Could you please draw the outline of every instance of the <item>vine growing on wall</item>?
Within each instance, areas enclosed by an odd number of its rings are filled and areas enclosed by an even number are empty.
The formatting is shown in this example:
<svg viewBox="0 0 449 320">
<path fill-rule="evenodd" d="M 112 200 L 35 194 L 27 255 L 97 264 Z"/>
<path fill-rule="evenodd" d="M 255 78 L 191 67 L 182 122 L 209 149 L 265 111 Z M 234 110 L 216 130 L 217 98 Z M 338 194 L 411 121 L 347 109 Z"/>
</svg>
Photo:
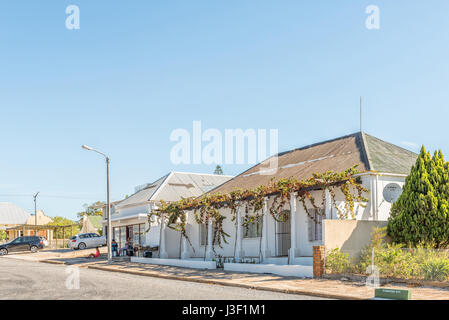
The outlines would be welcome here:
<svg viewBox="0 0 449 320">
<path fill-rule="evenodd" d="M 213 244 L 222 248 L 222 244 L 227 242 L 228 235 L 223 228 L 223 222 L 227 217 L 221 213 L 221 209 L 229 209 L 231 213 L 231 220 L 236 223 L 237 210 L 242 210 L 242 226 L 246 226 L 255 221 L 264 214 L 265 199 L 272 197 L 273 201 L 268 207 L 268 213 L 277 221 L 288 221 L 289 215 L 285 211 L 285 206 L 290 202 L 292 194 L 302 205 L 309 218 L 315 220 L 315 216 L 310 211 L 308 202 L 317 214 L 324 215 L 323 211 L 319 209 L 324 207 L 326 202 L 326 189 L 329 193 L 332 205 L 337 211 L 340 219 L 351 217 L 355 219 L 355 203 L 361 203 L 362 207 L 368 200 L 364 195 L 368 190 L 361 185 L 359 178 L 353 177 L 358 174 L 357 165 L 341 172 L 328 171 L 324 173 L 315 173 L 311 178 L 303 180 L 292 178 L 284 178 L 276 181 L 272 179 L 267 185 L 262 185 L 252 189 L 236 189 L 227 194 L 217 193 L 207 193 L 197 198 L 183 198 L 178 201 L 168 203 L 164 201 L 160 202 L 157 208 L 152 210 L 149 215 L 149 219 L 154 216 L 163 217 L 167 222 L 167 227 L 180 232 L 188 240 L 189 244 L 193 247 L 186 233 L 186 211 L 193 211 L 195 219 L 198 224 L 208 224 L 211 220 L 213 224 Z M 339 208 L 336 197 L 336 190 L 340 190 L 344 198 L 344 208 Z M 322 191 L 321 197 L 317 200 L 311 192 Z"/>
</svg>

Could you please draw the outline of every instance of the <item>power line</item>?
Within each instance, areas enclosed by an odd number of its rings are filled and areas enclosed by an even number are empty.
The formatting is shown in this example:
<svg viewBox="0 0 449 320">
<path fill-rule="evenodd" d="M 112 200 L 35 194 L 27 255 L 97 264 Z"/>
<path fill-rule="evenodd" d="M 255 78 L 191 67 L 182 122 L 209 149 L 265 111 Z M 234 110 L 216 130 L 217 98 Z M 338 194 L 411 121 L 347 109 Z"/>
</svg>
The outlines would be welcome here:
<svg viewBox="0 0 449 320">
<path fill-rule="evenodd" d="M 63 196 L 59 195 L 40 195 L 40 197 L 51 198 L 70 199 L 80 200 L 87 199 L 97 199 L 102 197 L 95 197 L 91 196 L 81 197 Z M 33 194 L 0 194 L 1 197 L 33 197 Z"/>
</svg>

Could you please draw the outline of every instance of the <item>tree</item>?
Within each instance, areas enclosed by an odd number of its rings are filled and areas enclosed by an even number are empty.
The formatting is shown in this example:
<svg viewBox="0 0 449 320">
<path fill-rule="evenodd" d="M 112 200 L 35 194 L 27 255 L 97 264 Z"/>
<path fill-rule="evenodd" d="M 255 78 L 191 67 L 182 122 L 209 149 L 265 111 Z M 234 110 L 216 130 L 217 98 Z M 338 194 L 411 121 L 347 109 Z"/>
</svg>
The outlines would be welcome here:
<svg viewBox="0 0 449 320">
<path fill-rule="evenodd" d="M 217 165 L 215 169 L 214 174 L 221 175 L 223 175 L 223 171 L 221 166 L 219 165 Z"/>
<path fill-rule="evenodd" d="M 91 216 L 100 216 L 104 213 L 102 211 L 104 204 L 105 206 L 105 202 L 99 201 L 98 201 L 91 204 L 90 205 L 86 204 L 83 205 L 84 209 L 84 211 L 78 212 L 77 215 L 80 220 L 84 215 Z"/>
<path fill-rule="evenodd" d="M 403 192 L 399 199 L 392 207 L 387 230 L 389 235 L 394 242 L 415 245 L 422 243 L 430 244 L 436 248 L 449 246 L 449 163 L 445 161 L 441 151 L 435 153 L 433 157 L 426 150 L 423 145 L 417 161 L 406 180 Z"/>
<path fill-rule="evenodd" d="M 67 218 L 59 216 L 57 216 L 52 218 L 53 221 L 47 224 L 47 225 L 52 226 L 68 226 L 73 225 L 73 227 L 69 227 L 65 228 L 65 230 L 63 233 L 63 228 L 57 228 L 54 233 L 53 237 L 56 239 L 62 239 L 64 234 L 66 239 L 67 238 L 71 235 L 70 234 L 72 230 L 72 235 L 75 235 L 79 233 L 81 229 L 79 225 L 75 222 Z"/>
<path fill-rule="evenodd" d="M 8 237 L 8 235 L 6 231 L 4 230 L 0 230 L 0 241 L 6 240 Z"/>
</svg>

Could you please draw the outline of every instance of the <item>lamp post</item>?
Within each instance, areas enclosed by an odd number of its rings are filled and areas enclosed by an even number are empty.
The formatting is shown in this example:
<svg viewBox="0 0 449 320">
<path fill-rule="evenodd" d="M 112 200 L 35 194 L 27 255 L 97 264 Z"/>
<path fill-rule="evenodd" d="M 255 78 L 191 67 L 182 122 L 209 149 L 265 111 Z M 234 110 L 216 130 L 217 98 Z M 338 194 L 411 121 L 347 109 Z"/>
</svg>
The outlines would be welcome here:
<svg viewBox="0 0 449 320">
<path fill-rule="evenodd" d="M 33 194 L 34 201 L 34 205 L 35 221 L 35 234 L 33 235 L 37 236 L 37 204 L 36 206 L 37 197 L 40 192 L 37 192 L 34 196 Z M 25 234 L 23 231 L 23 236 L 25 236 Z"/>
<path fill-rule="evenodd" d="M 110 161 L 109 157 L 105 154 L 86 145 L 82 145 L 82 148 L 86 150 L 93 151 L 100 154 L 104 156 L 106 161 L 107 186 L 107 238 L 108 256 L 107 254 L 109 264 L 112 263 L 112 249 L 111 251 L 112 243 L 112 226 L 110 208 L 110 195 L 109 174 L 109 165 Z"/>
</svg>

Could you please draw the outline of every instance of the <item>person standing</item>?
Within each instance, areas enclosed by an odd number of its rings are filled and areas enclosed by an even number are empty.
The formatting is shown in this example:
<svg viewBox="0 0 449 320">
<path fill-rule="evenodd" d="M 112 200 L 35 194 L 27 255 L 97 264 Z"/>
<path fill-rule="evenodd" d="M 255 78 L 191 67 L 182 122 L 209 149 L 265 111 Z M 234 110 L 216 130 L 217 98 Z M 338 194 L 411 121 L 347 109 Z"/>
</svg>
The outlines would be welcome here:
<svg viewBox="0 0 449 320">
<path fill-rule="evenodd" d="M 118 253 L 118 243 L 114 240 L 116 239 L 112 239 L 111 248 L 112 246 L 112 256 L 116 256 L 120 255 Z"/>
<path fill-rule="evenodd" d="M 128 238 L 127 244 L 126 248 L 127 246 L 127 255 L 129 256 L 133 256 L 134 254 L 133 242 L 132 242 L 131 238 Z"/>
</svg>

